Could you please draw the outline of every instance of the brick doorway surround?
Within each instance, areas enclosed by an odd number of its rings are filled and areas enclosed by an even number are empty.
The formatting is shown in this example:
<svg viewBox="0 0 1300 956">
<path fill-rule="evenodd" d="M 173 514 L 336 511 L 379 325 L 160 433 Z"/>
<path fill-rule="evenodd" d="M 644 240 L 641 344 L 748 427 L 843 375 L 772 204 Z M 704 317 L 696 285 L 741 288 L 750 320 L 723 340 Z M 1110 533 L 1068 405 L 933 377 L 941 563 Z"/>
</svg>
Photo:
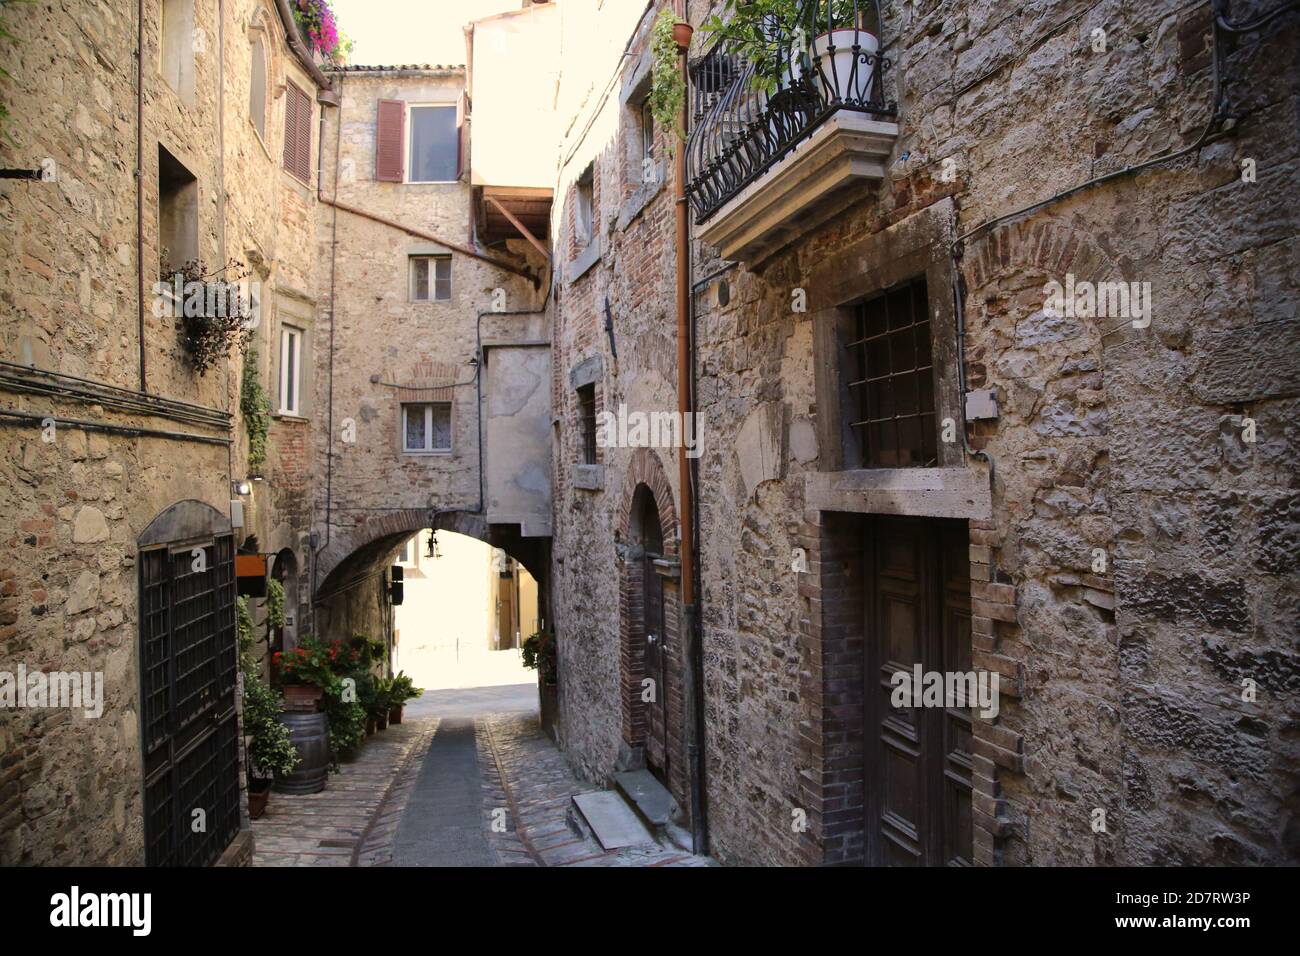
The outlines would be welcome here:
<svg viewBox="0 0 1300 956">
<path fill-rule="evenodd" d="M 689 809 L 685 730 L 685 709 L 682 688 L 683 661 L 681 656 L 679 548 L 678 521 L 671 488 L 658 453 L 648 448 L 635 449 L 624 480 L 619 513 L 618 541 L 619 545 L 619 683 L 622 742 L 627 756 L 634 762 L 642 760 L 647 736 L 647 708 L 641 697 L 646 655 L 646 636 L 644 624 L 644 531 L 638 527 L 637 512 L 645 494 L 651 495 L 659 518 L 662 555 L 655 568 L 662 578 L 664 638 L 667 646 L 666 681 L 668 788 L 684 812 Z"/>
</svg>

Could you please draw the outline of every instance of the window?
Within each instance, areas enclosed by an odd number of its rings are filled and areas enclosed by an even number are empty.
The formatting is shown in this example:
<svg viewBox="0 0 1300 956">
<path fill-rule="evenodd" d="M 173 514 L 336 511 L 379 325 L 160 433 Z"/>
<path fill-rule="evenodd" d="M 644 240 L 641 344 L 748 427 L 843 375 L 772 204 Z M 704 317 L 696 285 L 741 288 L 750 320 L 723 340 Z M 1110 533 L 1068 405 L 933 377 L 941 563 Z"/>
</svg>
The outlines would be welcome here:
<svg viewBox="0 0 1300 956">
<path fill-rule="evenodd" d="M 850 421 L 859 438 L 864 467 L 934 466 L 938 462 L 930 326 L 925 279 L 916 279 L 893 288 L 864 302 L 856 310 L 852 340 L 846 346 L 849 365 L 849 387 L 855 398 Z"/>
<path fill-rule="evenodd" d="M 460 145 L 456 117 L 457 111 L 455 105 L 409 106 L 407 181 L 413 183 L 454 181 L 458 178 Z"/>
<path fill-rule="evenodd" d="M 285 97 L 285 137 L 283 157 L 284 168 L 305 183 L 309 183 L 311 170 L 311 138 L 312 102 L 308 94 L 292 83 L 287 82 Z"/>
<path fill-rule="evenodd" d="M 426 453 L 451 451 L 451 407 L 449 402 L 434 403 L 403 403 L 402 410 L 403 451 L 409 453 Z"/>
<path fill-rule="evenodd" d="M 575 211 L 574 215 L 575 239 L 579 250 L 589 244 L 592 238 L 594 179 L 594 166 L 588 166 L 576 183 L 575 192 Z"/>
<path fill-rule="evenodd" d="M 279 412 L 283 415 L 299 415 L 301 406 L 301 369 L 303 334 L 301 330 L 283 325 L 281 334 L 279 403 Z"/>
<path fill-rule="evenodd" d="M 641 156 L 643 172 L 643 179 L 648 178 L 644 173 L 646 166 L 645 160 L 654 161 L 654 122 L 649 99 L 648 98 L 639 105 L 638 120 L 641 149 Z"/>
<path fill-rule="evenodd" d="M 194 25 L 194 0 L 163 0 L 161 11 L 162 20 L 161 71 L 165 80 L 182 98 L 187 104 L 192 102 L 195 89 L 195 55 L 196 39 Z"/>
<path fill-rule="evenodd" d="M 595 383 L 579 386 L 577 391 L 581 447 L 580 463 L 585 464 L 593 464 L 597 463 Z"/>
<path fill-rule="evenodd" d="M 163 147 L 158 147 L 158 213 L 160 257 L 169 269 L 180 269 L 189 260 L 198 258 L 198 211 L 199 201 L 197 180 L 182 163 Z"/>
<path fill-rule="evenodd" d="M 451 256 L 411 256 L 410 261 L 410 297 L 412 301 L 451 300 Z"/>
<path fill-rule="evenodd" d="M 253 35 L 251 47 L 250 88 L 249 116 L 258 134 L 264 141 L 266 134 L 266 65 L 265 48 L 262 35 L 260 30 Z"/>
</svg>

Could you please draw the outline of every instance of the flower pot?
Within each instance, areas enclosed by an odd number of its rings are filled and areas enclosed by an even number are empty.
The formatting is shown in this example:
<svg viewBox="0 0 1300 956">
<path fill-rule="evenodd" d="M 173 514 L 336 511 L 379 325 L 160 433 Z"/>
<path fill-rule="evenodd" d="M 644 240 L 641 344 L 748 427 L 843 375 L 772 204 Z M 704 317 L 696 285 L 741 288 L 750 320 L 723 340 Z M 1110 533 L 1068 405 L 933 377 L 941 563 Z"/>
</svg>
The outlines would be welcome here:
<svg viewBox="0 0 1300 956">
<path fill-rule="evenodd" d="M 388 716 L 388 720 L 390 724 L 398 725 L 402 723 L 404 705 L 398 705 L 390 710 Z"/>
<path fill-rule="evenodd" d="M 382 731 L 386 729 L 388 725 L 388 715 L 384 713 L 376 715 L 376 725 L 378 730 Z"/>
<path fill-rule="evenodd" d="M 282 689 L 284 701 L 284 711 L 288 713 L 313 713 L 319 710 L 319 705 L 323 695 L 322 688 L 312 685 L 300 684 L 302 685 L 285 685 Z"/>
<path fill-rule="evenodd" d="M 368 716 L 366 722 L 366 733 L 368 736 L 376 733 L 377 728 L 375 716 Z"/>
<path fill-rule="evenodd" d="M 878 37 L 864 30 L 850 28 L 838 29 L 818 35 L 813 41 L 811 50 L 815 79 L 820 85 L 827 102 L 838 99 L 864 101 L 871 99 L 876 64 L 863 61 L 867 55 L 875 55 L 879 48 Z M 853 49 L 855 42 L 859 48 L 856 53 Z M 857 68 L 854 72 L 855 57 Z"/>
<path fill-rule="evenodd" d="M 271 780 L 249 780 L 248 791 L 248 806 L 250 819 L 258 819 L 264 814 L 271 790 Z"/>
<path fill-rule="evenodd" d="M 683 21 L 674 22 L 673 29 L 673 37 L 674 41 L 680 50 L 684 51 L 689 47 L 693 34 L 693 25 Z"/>
</svg>

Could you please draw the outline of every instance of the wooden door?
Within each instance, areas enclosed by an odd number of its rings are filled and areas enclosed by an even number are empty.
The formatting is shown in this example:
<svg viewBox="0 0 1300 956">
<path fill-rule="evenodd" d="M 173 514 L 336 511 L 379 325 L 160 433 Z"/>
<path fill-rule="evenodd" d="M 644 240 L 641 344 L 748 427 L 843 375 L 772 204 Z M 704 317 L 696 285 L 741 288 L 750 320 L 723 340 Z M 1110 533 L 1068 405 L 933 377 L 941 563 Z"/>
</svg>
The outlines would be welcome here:
<svg viewBox="0 0 1300 956">
<path fill-rule="evenodd" d="M 866 718 L 868 731 L 865 768 L 867 861 L 874 865 L 968 865 L 972 855 L 971 804 L 970 707 L 893 707 L 893 675 L 898 671 L 949 672 L 971 670 L 968 537 L 963 521 L 880 517 L 869 523 L 866 546 Z"/>
<path fill-rule="evenodd" d="M 645 702 L 647 727 L 646 752 L 647 767 L 667 786 L 668 778 L 667 689 L 666 685 L 667 663 L 664 630 L 664 602 L 662 578 L 653 564 L 660 555 L 647 552 L 643 558 L 644 630 L 646 645 L 644 677 L 653 681 L 650 685 L 642 684 L 642 697 Z"/>
</svg>

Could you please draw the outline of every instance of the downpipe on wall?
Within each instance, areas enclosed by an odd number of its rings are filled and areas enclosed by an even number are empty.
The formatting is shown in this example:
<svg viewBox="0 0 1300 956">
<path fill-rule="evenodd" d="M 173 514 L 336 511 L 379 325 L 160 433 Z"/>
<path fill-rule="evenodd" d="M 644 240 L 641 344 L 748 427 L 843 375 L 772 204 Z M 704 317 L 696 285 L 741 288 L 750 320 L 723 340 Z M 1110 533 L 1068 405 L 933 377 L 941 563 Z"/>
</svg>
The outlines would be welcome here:
<svg viewBox="0 0 1300 956">
<path fill-rule="evenodd" d="M 682 607 L 685 643 L 683 658 L 684 708 L 687 716 L 686 743 L 690 777 L 689 796 L 693 853 L 707 853 L 707 827 L 704 819 L 703 752 L 703 696 L 700 639 L 696 598 L 696 556 L 693 469 L 684 447 L 678 449 L 680 512 Z M 690 272 L 690 235 L 686 194 L 686 158 L 684 142 L 676 147 L 674 167 L 674 204 L 676 243 L 676 282 L 678 393 L 678 408 L 682 422 L 694 421 L 692 307 Z M 688 50 L 683 46 L 679 51 L 679 69 L 682 83 L 689 87 Z M 683 97 L 678 126 L 684 131 L 688 128 L 689 114 L 687 98 Z M 686 21 L 686 0 L 674 0 L 674 13 L 679 20 Z"/>
</svg>

